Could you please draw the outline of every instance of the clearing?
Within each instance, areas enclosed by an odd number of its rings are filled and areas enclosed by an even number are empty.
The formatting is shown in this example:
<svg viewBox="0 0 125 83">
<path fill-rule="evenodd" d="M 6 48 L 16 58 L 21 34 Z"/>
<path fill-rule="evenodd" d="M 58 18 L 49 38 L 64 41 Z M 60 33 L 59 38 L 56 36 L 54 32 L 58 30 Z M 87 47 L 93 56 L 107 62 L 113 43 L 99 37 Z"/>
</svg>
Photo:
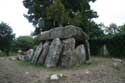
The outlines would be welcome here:
<svg viewBox="0 0 125 83">
<path fill-rule="evenodd" d="M 64 69 L 56 68 L 48 69 L 42 66 L 38 66 L 32 65 L 28 62 L 22 62 L 14 60 L 13 60 L 9 57 L 0 57 L 0 83 L 125 83 L 125 62 L 123 61 L 122 63 L 118 62 L 114 62 L 111 58 L 104 58 L 98 57 L 92 58 L 92 64 L 88 65 L 82 65 L 81 67 L 77 67 L 70 69 Z M 66 77 L 57 81 L 48 81 L 48 77 L 52 74 L 59 74 L 61 73 Z"/>
</svg>

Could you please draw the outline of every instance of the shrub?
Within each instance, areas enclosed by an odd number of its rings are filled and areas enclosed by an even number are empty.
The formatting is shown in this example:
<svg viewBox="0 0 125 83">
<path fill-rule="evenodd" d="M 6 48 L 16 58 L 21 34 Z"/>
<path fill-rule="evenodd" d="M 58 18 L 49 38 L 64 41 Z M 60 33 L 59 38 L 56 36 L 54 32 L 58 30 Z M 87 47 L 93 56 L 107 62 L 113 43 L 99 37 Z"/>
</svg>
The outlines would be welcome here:
<svg viewBox="0 0 125 83">
<path fill-rule="evenodd" d="M 118 34 L 107 36 L 102 38 L 92 39 L 90 40 L 90 44 L 91 54 L 94 55 L 98 55 L 99 49 L 101 49 L 102 46 L 105 45 L 107 46 L 110 56 L 114 57 L 118 57 L 121 58 L 125 57 L 125 33 L 118 33 Z"/>
</svg>

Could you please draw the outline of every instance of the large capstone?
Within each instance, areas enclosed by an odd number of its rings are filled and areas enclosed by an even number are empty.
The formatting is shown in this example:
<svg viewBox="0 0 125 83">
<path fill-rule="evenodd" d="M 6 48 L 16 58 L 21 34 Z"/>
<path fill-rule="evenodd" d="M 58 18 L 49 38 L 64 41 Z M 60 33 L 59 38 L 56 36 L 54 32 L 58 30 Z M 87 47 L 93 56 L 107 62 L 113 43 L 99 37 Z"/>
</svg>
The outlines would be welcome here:
<svg viewBox="0 0 125 83">
<path fill-rule="evenodd" d="M 47 67 L 56 67 L 58 63 L 62 50 L 62 44 L 59 38 L 57 38 L 53 40 L 49 48 L 49 51 L 46 59 L 45 64 Z"/>
<path fill-rule="evenodd" d="M 70 67 L 74 65 L 75 61 L 75 57 L 73 53 L 73 52 L 75 48 L 75 39 L 73 38 L 69 38 L 71 39 L 67 39 L 63 41 L 63 49 L 61 61 L 61 66 L 64 67 Z"/>
<path fill-rule="evenodd" d="M 86 33 L 83 32 L 81 28 L 71 25 L 63 27 L 58 27 L 50 30 L 48 31 L 42 32 L 39 36 L 40 39 L 43 40 L 52 40 L 56 38 L 65 39 L 73 37 L 74 38 L 77 40 L 81 41 L 85 39 L 88 39 L 88 35 L 87 37 Z"/>
<path fill-rule="evenodd" d="M 44 64 L 45 60 L 49 50 L 49 42 L 48 41 L 43 44 L 43 49 L 41 54 L 38 60 L 38 64 Z"/>
<path fill-rule="evenodd" d="M 42 51 L 43 45 L 41 42 L 40 44 L 36 49 L 33 56 L 32 61 L 33 64 L 37 64 L 37 62 L 39 58 Z"/>
</svg>

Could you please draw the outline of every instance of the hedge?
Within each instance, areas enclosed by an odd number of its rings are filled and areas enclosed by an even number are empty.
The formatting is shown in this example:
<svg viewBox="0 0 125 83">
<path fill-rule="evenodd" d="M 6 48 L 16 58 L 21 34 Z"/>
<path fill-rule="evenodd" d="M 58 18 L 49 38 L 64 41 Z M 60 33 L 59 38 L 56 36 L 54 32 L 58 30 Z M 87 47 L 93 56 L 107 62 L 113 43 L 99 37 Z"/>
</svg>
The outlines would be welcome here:
<svg viewBox="0 0 125 83">
<path fill-rule="evenodd" d="M 118 57 L 121 58 L 125 57 L 125 33 L 120 33 L 118 34 L 113 35 L 109 36 L 106 36 L 102 38 L 92 39 L 90 41 L 90 46 L 91 54 L 94 55 L 98 55 L 99 49 L 101 49 L 102 46 L 106 45 L 109 53 L 110 55 L 110 56 L 114 57 Z"/>
</svg>

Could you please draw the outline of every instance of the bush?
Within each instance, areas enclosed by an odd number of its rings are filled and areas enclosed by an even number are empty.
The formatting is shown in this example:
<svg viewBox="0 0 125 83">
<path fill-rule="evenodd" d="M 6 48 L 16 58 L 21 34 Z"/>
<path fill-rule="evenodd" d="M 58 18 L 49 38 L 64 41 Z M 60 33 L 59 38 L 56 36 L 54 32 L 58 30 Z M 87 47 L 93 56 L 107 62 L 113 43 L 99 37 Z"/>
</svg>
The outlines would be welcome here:
<svg viewBox="0 0 125 83">
<path fill-rule="evenodd" d="M 113 55 L 115 57 L 119 57 L 120 58 L 125 57 L 125 33 L 120 33 L 115 35 L 109 40 L 111 41 L 107 42 L 108 49 L 111 55 Z"/>
<path fill-rule="evenodd" d="M 16 47 L 20 50 L 25 51 L 29 49 L 34 47 L 34 39 L 32 37 L 28 36 L 21 36 L 17 38 L 16 41 Z"/>
<path fill-rule="evenodd" d="M 106 41 L 107 43 L 107 38 L 98 38 L 94 39 L 91 39 L 90 42 L 90 47 L 91 55 L 96 56 L 100 56 L 99 53 L 99 52 L 103 45 L 105 45 Z"/>
<path fill-rule="evenodd" d="M 110 56 L 114 57 L 118 57 L 121 58 L 125 57 L 125 33 L 117 33 L 119 34 L 112 35 L 105 37 L 101 38 L 93 39 L 90 40 L 90 44 L 91 54 L 94 55 L 98 55 L 99 49 L 101 49 L 102 46 L 105 45 L 107 46 Z"/>
</svg>

